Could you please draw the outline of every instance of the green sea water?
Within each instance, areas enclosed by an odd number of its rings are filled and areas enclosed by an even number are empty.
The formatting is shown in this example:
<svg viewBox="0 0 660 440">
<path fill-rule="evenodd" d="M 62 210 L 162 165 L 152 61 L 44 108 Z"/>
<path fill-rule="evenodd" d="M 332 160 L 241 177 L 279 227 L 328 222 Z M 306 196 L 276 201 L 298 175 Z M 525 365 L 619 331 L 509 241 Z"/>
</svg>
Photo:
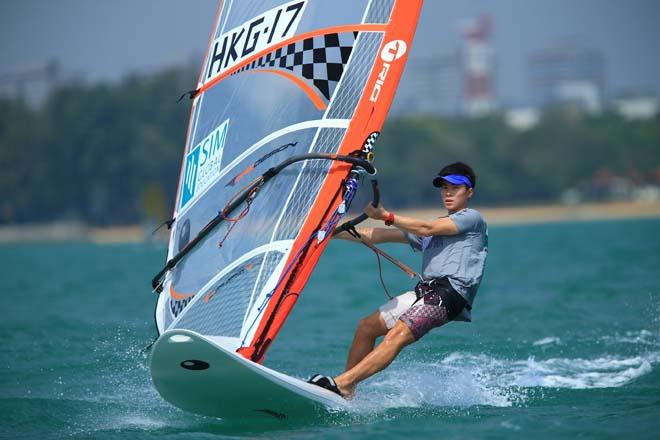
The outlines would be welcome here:
<svg viewBox="0 0 660 440">
<path fill-rule="evenodd" d="M 151 384 L 144 347 L 154 338 L 153 308 L 156 300 L 148 282 L 164 261 L 163 245 L 0 245 L 0 275 L 3 293 L 0 327 L 0 438 L 56 438 L 207 439 L 240 437 L 312 439 L 319 438 L 574 438 L 660 438 L 660 220 L 623 221 L 492 227 L 486 273 L 475 303 L 473 323 L 449 323 L 406 349 L 389 369 L 362 384 L 350 411 L 309 420 L 277 420 L 266 424 L 236 423 L 185 413 L 162 400 Z M 315 372 L 337 374 L 342 368 L 356 322 L 387 300 L 378 281 L 375 256 L 367 249 L 354 243 L 332 241 L 264 364 L 302 379 Z M 384 267 L 384 277 L 391 292 L 409 289 L 411 282 L 393 267 Z M 384 248 L 417 268 L 421 258 L 404 245 L 389 245 Z"/>
</svg>

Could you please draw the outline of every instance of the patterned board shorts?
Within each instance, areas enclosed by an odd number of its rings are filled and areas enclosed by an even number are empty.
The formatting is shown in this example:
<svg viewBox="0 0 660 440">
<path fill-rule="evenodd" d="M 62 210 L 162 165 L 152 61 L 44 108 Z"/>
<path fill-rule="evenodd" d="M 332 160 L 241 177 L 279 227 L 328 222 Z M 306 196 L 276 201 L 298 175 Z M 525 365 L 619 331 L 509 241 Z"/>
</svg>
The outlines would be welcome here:
<svg viewBox="0 0 660 440">
<path fill-rule="evenodd" d="M 426 296 L 418 301 L 414 291 L 410 291 L 396 297 L 391 300 L 379 308 L 382 317 L 388 329 L 391 329 L 398 319 L 404 322 L 411 331 L 416 340 L 418 340 L 433 328 L 442 326 L 449 321 L 448 313 L 447 309 L 443 306 L 441 297 L 437 294 L 431 294 Z"/>
</svg>

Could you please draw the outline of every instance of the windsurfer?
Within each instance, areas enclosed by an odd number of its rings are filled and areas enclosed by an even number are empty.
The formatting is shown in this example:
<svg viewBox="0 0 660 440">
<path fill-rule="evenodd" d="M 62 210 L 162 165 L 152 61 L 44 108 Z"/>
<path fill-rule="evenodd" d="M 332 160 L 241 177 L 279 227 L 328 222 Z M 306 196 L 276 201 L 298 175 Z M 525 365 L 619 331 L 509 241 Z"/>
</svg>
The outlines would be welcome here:
<svg viewBox="0 0 660 440">
<path fill-rule="evenodd" d="M 428 221 L 406 216 L 397 215 L 381 206 L 367 206 L 365 212 L 370 218 L 383 221 L 394 228 L 361 228 L 357 230 L 363 239 L 373 244 L 382 243 L 409 243 L 414 250 L 422 252 L 422 276 L 424 280 L 417 285 L 414 291 L 409 291 L 392 299 L 370 315 L 359 321 L 348 356 L 345 371 L 334 378 L 317 374 L 310 378 L 309 382 L 331 390 L 345 397 L 351 397 L 358 383 L 386 368 L 404 347 L 418 340 L 432 328 L 439 327 L 453 320 L 471 321 L 472 304 L 482 279 L 487 253 L 487 225 L 479 212 L 467 206 L 474 193 L 476 178 L 472 169 L 461 161 L 443 167 L 433 181 L 434 186 L 439 187 L 443 203 L 448 212 L 447 216 Z M 335 237 L 359 242 L 360 240 L 343 231 Z M 384 335 L 382 342 L 374 348 L 376 339 Z"/>
</svg>

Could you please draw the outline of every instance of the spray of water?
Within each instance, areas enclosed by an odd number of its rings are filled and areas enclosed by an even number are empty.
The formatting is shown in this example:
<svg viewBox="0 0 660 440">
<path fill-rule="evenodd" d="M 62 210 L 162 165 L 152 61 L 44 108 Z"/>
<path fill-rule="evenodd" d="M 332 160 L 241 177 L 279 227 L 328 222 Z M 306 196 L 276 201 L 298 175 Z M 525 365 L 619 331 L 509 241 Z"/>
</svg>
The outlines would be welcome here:
<svg viewBox="0 0 660 440">
<path fill-rule="evenodd" d="M 499 407 L 524 405 L 542 389 L 586 389 L 619 387 L 624 386 L 651 372 L 654 366 L 660 363 L 660 353 L 657 335 L 647 330 L 641 330 L 613 336 L 604 336 L 598 341 L 606 351 L 613 345 L 627 345 L 636 348 L 631 356 L 612 355 L 606 352 L 592 357 L 549 357 L 531 356 L 521 359 L 505 358 L 486 353 L 454 352 L 437 359 L 418 361 L 403 360 L 396 362 L 388 369 L 360 385 L 359 391 L 352 404 L 352 412 L 366 413 L 394 408 L 427 407 L 468 407 L 481 405 Z M 559 337 L 549 336 L 530 343 L 530 351 L 564 344 Z"/>
</svg>

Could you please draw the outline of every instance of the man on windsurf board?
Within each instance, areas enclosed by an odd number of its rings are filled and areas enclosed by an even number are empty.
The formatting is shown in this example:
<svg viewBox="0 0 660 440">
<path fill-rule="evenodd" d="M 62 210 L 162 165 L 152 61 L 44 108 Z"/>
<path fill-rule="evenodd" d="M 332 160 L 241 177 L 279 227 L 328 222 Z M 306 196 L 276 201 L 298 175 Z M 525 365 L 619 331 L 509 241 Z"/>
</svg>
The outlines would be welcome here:
<svg viewBox="0 0 660 440">
<path fill-rule="evenodd" d="M 397 215 L 381 206 L 368 205 L 364 212 L 371 218 L 382 221 L 395 228 L 358 228 L 358 234 L 365 240 L 373 244 L 382 243 L 409 243 L 413 250 L 422 252 L 422 278 L 413 291 L 406 292 L 392 299 L 372 314 L 359 321 L 348 356 L 345 371 L 334 378 L 318 374 L 311 377 L 309 382 L 331 390 L 345 397 L 351 397 L 358 383 L 387 367 L 404 347 L 418 340 L 433 328 L 441 326 L 452 320 L 471 321 L 471 311 L 473 302 L 482 279 L 487 253 L 487 225 L 479 212 L 467 206 L 473 194 L 476 182 L 475 172 L 468 166 L 460 161 L 444 167 L 433 180 L 433 185 L 440 188 L 443 203 L 448 212 L 447 216 L 428 221 L 411 217 Z M 346 232 L 341 232 L 335 238 L 360 241 Z M 382 342 L 374 348 L 376 339 L 381 336 L 385 336 Z"/>
</svg>

